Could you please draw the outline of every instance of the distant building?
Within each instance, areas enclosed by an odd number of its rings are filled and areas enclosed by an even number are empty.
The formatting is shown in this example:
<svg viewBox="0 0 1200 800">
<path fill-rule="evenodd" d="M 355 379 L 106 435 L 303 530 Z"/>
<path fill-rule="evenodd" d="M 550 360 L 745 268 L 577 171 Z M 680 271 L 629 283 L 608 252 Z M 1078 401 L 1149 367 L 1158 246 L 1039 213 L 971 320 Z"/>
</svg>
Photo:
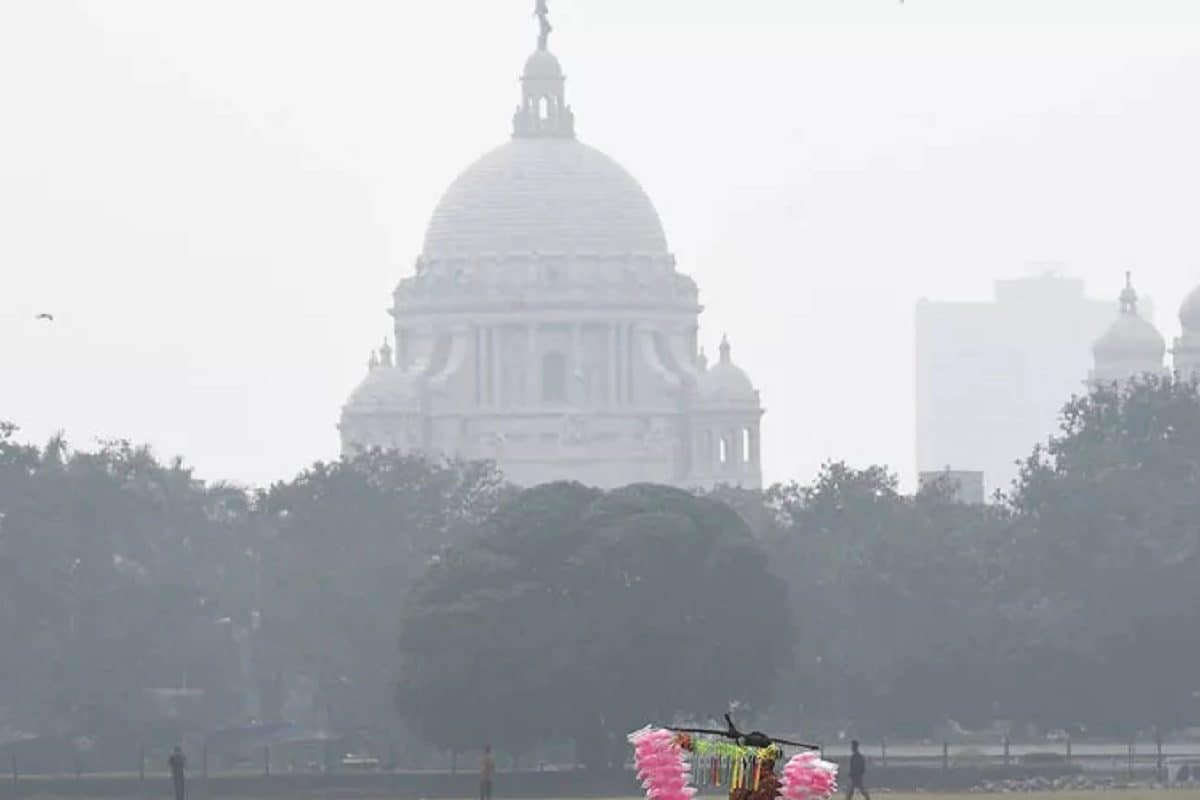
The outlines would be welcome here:
<svg viewBox="0 0 1200 800">
<path fill-rule="evenodd" d="M 1186 378 L 1200 380 L 1200 286 L 1197 286 L 1185 299 L 1179 312 L 1179 318 L 1182 328 L 1182 335 L 1175 340 L 1173 350 L 1173 366 L 1177 373 Z"/>
<path fill-rule="evenodd" d="M 520 102 L 512 118 L 512 138 L 470 165 L 449 188 L 433 213 L 413 275 L 398 282 L 390 312 L 394 346 L 388 341 L 369 358 L 367 374 L 345 403 L 339 425 L 344 452 L 375 448 L 495 461 L 514 484 L 529 485 L 556 480 L 574 480 L 604 488 L 645 481 L 695 488 L 725 485 L 760 487 L 760 397 L 749 377 L 734 363 L 727 340 L 711 366 L 698 346 L 700 305 L 697 285 L 677 267 L 657 211 L 636 179 L 606 155 L 578 141 L 561 64 L 546 46 L 550 28 L 544 23 L 538 47 L 525 64 Z"/>
<path fill-rule="evenodd" d="M 1092 345 L 1111 326 L 1115 311 L 1113 302 L 1086 297 L 1083 280 L 1048 275 L 996 282 L 994 299 L 988 302 L 948 302 L 920 300 L 916 307 L 916 443 L 918 472 L 960 471 L 982 473 L 986 491 L 1007 490 L 1019 471 L 1015 462 L 1028 456 L 1036 443 L 1044 441 L 1055 429 L 1058 412 L 1069 398 L 1082 392 L 1092 366 Z"/>
<path fill-rule="evenodd" d="M 947 469 L 940 471 L 928 471 L 919 473 L 919 485 L 921 489 L 944 481 L 952 488 L 954 500 L 960 503 L 979 505 L 985 502 L 984 474 L 980 471 L 957 471 Z"/>
<path fill-rule="evenodd" d="M 1138 295 L 1133 287 L 1130 274 L 1126 272 L 1126 285 L 1119 298 L 1119 312 L 1108 328 L 1093 344 L 1094 365 L 1089 377 L 1090 382 L 1098 385 L 1124 382 L 1147 375 L 1165 375 L 1164 358 L 1166 351 L 1166 341 L 1152 323 L 1141 315 L 1138 309 Z"/>
</svg>

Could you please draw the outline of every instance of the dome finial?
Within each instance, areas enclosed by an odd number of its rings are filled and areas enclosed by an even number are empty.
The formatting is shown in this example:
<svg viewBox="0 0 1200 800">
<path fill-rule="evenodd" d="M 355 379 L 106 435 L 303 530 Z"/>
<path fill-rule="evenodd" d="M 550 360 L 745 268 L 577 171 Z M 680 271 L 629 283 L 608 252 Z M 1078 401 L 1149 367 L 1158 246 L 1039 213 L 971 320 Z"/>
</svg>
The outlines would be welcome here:
<svg viewBox="0 0 1200 800">
<path fill-rule="evenodd" d="M 1119 298 L 1120 310 L 1122 314 L 1131 315 L 1138 315 L 1137 305 L 1138 301 L 1138 295 L 1132 284 L 1131 271 L 1126 271 L 1126 284 Z"/>
<path fill-rule="evenodd" d="M 731 347 L 727 335 L 723 334 L 719 348 L 720 358 L 720 363 L 726 364 L 731 363 Z"/>
<path fill-rule="evenodd" d="M 521 79 L 522 87 L 522 102 L 513 115 L 513 134 L 515 138 L 574 138 L 574 114 L 566 101 L 565 78 L 559 60 L 548 50 L 548 38 L 553 29 L 548 20 L 548 0 L 536 0 L 534 15 L 538 18 L 540 25 L 538 48 L 527 60 Z"/>
<path fill-rule="evenodd" d="M 379 351 L 379 358 L 381 366 L 388 367 L 393 367 L 393 350 L 387 337 L 385 337 Z"/>
<path fill-rule="evenodd" d="M 549 21 L 549 17 L 548 0 L 536 0 L 534 16 L 538 18 L 540 29 L 538 44 L 538 50 L 543 51 L 548 50 L 548 39 L 553 29 Z"/>
</svg>

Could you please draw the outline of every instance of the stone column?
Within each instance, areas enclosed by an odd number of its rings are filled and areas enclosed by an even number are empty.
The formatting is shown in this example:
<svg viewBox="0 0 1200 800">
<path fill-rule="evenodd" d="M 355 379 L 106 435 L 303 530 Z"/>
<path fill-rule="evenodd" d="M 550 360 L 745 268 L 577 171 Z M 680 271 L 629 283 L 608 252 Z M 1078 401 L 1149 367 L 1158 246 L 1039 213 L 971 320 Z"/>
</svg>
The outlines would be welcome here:
<svg viewBox="0 0 1200 800">
<path fill-rule="evenodd" d="M 620 360 L 619 355 L 620 351 L 617 322 L 609 324 L 608 337 L 608 401 L 610 408 L 620 405 L 618 386 L 620 370 Z"/>
<path fill-rule="evenodd" d="M 527 352 L 526 383 L 525 387 L 527 406 L 537 406 L 540 402 L 540 362 L 537 355 L 537 324 L 530 324 L 527 329 Z"/>
<path fill-rule="evenodd" d="M 580 381 L 580 377 L 586 378 L 583 373 L 581 351 L 581 327 L 578 322 L 571 325 L 571 358 L 568 379 L 568 400 L 572 405 L 582 406 L 586 397 L 586 383 Z"/>
<path fill-rule="evenodd" d="M 489 334 L 491 341 L 491 362 L 490 366 L 492 377 L 491 383 L 492 387 L 492 405 L 498 408 L 501 404 L 502 389 L 501 380 L 501 355 L 500 351 L 502 338 L 500 334 L 502 328 L 493 325 L 489 329 Z"/>
<path fill-rule="evenodd" d="M 635 322 L 627 325 L 626 332 L 625 355 L 627 362 L 624 366 L 626 378 L 624 389 L 625 401 L 632 405 L 635 401 L 635 376 L 636 364 L 639 358 L 637 350 L 639 336 Z"/>
</svg>

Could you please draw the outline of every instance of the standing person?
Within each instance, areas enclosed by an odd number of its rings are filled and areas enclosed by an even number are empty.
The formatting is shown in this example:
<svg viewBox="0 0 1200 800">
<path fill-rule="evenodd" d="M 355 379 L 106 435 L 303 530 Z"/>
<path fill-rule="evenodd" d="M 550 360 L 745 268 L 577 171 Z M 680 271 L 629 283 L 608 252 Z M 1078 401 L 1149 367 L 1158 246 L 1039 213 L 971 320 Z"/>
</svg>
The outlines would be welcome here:
<svg viewBox="0 0 1200 800">
<path fill-rule="evenodd" d="M 175 800 L 185 800 L 185 778 L 186 758 L 180 746 L 177 745 L 173 750 L 168 760 L 168 763 L 173 781 Z"/>
<path fill-rule="evenodd" d="M 493 788 L 493 779 L 495 771 L 495 761 L 492 755 L 491 745 L 487 745 L 484 749 L 484 753 L 480 767 L 480 800 L 492 800 Z"/>
<path fill-rule="evenodd" d="M 846 797 L 850 800 L 854 795 L 855 790 L 859 791 L 866 800 L 870 800 L 870 796 L 865 786 L 866 759 L 860 751 L 860 743 L 854 739 L 851 743 L 851 753 L 849 769 L 850 785 Z"/>
</svg>

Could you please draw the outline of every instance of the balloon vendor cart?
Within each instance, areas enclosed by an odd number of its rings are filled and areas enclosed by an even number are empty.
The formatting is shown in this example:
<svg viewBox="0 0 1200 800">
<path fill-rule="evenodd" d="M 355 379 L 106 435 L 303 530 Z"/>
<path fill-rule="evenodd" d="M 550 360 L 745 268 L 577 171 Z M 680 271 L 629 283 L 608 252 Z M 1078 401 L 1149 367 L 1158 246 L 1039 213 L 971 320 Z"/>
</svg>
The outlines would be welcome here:
<svg viewBox="0 0 1200 800">
<path fill-rule="evenodd" d="M 637 776 L 645 790 L 647 800 L 691 800 L 705 787 L 728 787 L 729 800 L 827 800 L 837 793 L 837 766 L 822 759 L 816 746 L 774 738 L 759 732 L 741 733 L 726 714 L 727 730 L 647 726 L 627 736 L 633 747 Z M 781 775 L 776 775 L 776 766 L 784 757 L 784 746 L 803 750 L 786 761 Z"/>
</svg>

